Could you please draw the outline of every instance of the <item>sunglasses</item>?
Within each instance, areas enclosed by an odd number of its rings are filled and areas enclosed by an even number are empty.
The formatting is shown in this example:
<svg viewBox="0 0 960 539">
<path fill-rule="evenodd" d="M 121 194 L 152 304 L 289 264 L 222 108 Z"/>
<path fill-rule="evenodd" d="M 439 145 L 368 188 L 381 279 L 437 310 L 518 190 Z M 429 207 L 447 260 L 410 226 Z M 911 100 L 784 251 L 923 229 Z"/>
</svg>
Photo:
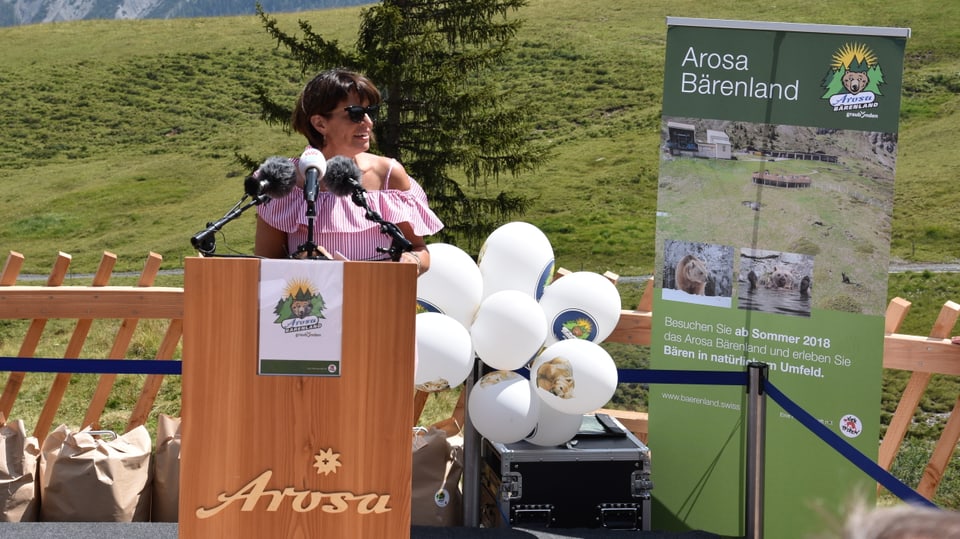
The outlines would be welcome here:
<svg viewBox="0 0 960 539">
<path fill-rule="evenodd" d="M 367 107 L 363 107 L 358 105 L 354 105 L 343 108 L 347 113 L 350 120 L 355 123 L 363 123 L 365 116 L 369 115 L 372 120 L 376 120 L 379 110 L 379 105 L 372 105 Z"/>
</svg>

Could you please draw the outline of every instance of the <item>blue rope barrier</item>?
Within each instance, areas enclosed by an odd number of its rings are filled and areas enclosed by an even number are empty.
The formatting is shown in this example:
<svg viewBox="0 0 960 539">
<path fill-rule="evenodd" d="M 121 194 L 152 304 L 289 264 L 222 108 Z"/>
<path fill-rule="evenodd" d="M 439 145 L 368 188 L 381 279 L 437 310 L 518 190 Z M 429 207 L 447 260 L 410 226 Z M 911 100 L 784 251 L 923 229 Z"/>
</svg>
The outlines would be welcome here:
<svg viewBox="0 0 960 539">
<path fill-rule="evenodd" d="M 120 374 L 173 375 L 182 375 L 182 362 L 178 360 L 153 360 L 79 359 L 33 358 L 13 357 L 0 357 L 0 371 L 26 372 Z"/>
<path fill-rule="evenodd" d="M 0 357 L 0 371 L 22 372 L 170 375 L 182 375 L 182 361 L 176 360 L 63 359 L 42 358 Z M 767 380 L 764 389 L 784 410 L 852 463 L 905 502 L 936 507 L 937 506 L 909 487 L 853 447 L 782 393 L 773 383 Z M 747 372 L 631 369 L 618 369 L 619 383 L 648 383 L 711 385 L 747 385 Z"/>
<path fill-rule="evenodd" d="M 764 389 L 774 401 L 809 430 L 852 463 L 905 502 L 937 508 L 937 506 L 906 485 L 856 449 L 781 392 L 773 383 L 767 380 Z"/>
<path fill-rule="evenodd" d="M 766 380 L 764 388 L 771 398 L 793 417 L 799 420 L 801 424 L 856 466 L 899 498 L 905 502 L 937 508 L 935 504 L 921 495 L 864 455 L 782 393 L 772 382 Z M 746 372 L 728 371 L 694 371 L 672 370 L 618 369 L 619 383 L 671 383 L 717 385 L 747 385 L 748 376 Z"/>
<path fill-rule="evenodd" d="M 709 385 L 738 385 L 747 386 L 748 374 L 742 371 L 706 371 L 672 370 L 626 369 L 618 369 L 619 383 L 655 383 L 678 384 Z"/>
</svg>

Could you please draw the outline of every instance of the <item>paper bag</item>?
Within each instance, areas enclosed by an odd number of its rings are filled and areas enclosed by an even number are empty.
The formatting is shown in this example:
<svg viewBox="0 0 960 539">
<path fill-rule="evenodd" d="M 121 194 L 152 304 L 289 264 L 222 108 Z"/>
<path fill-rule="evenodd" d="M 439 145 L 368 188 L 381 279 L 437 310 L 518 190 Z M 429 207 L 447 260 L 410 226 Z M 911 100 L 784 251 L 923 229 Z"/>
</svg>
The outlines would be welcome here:
<svg viewBox="0 0 960 539">
<path fill-rule="evenodd" d="M 411 501 L 411 525 L 430 526 L 463 526 L 462 490 L 460 484 L 463 468 L 463 451 L 462 444 L 451 444 L 446 432 L 435 427 L 427 429 L 421 428 L 414 429 L 413 444 L 413 477 Z"/>
<path fill-rule="evenodd" d="M 180 431 L 181 420 L 159 413 L 157 431 L 157 445 L 154 457 L 153 470 L 153 490 L 151 522 L 178 522 L 180 455 L 181 436 Z"/>
<path fill-rule="evenodd" d="M 26 434 L 23 421 L 17 420 L 0 426 L 0 480 L 0 522 L 32 522 L 37 520 L 39 511 L 39 498 L 37 494 L 38 477 L 37 473 L 40 450 L 37 438 Z"/>
<path fill-rule="evenodd" d="M 40 465 L 40 520 L 50 522 L 149 522 L 151 482 L 150 470 L 151 440 L 146 428 L 142 425 L 118 437 L 109 440 L 95 437 L 109 432 L 84 430 L 72 434 L 66 426 L 61 425 L 47 437 L 42 446 Z"/>
</svg>

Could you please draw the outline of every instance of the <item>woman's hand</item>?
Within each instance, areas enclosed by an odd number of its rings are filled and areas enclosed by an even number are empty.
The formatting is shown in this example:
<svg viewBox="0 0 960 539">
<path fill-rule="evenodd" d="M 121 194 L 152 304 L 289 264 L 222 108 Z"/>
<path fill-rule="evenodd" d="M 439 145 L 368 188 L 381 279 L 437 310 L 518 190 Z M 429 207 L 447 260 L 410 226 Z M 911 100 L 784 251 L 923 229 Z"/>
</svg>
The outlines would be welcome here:
<svg viewBox="0 0 960 539">
<path fill-rule="evenodd" d="M 421 275 L 425 270 L 419 253 L 414 251 L 409 251 L 401 254 L 399 261 L 401 262 L 414 263 L 417 265 L 417 276 Z"/>
</svg>

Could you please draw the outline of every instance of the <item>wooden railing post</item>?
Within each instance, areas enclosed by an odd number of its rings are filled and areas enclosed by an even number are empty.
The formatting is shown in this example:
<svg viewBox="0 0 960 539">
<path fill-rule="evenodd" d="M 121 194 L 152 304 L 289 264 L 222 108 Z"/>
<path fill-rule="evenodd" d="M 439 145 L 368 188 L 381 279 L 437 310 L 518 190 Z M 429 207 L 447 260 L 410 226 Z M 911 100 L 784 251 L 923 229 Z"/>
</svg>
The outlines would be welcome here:
<svg viewBox="0 0 960 539">
<path fill-rule="evenodd" d="M 3 394 L 0 398 L 0 412 L 4 417 L 9 418 L 15 401 L 25 378 L 25 372 L 10 372 Z M 46 325 L 47 318 L 34 318 L 31 322 L 26 335 L 23 340 L 17 357 L 33 357 Z M 47 286 L 53 287 L 61 285 L 64 279 L 71 260 L 70 255 L 60 252 L 47 281 Z"/>
<path fill-rule="evenodd" d="M 81 426 L 97 428 L 100 419 L 116 379 L 117 374 L 102 374 Z M 137 318 L 126 318 L 122 322 L 109 355 L 108 359 L 124 359 L 139 321 Z M 148 287 L 152 285 L 159 270 L 162 258 L 159 254 L 151 252 L 149 255 L 137 286 L 142 287 Z"/>
<path fill-rule="evenodd" d="M 913 373 L 884 436 L 880 446 L 878 457 L 878 464 L 888 471 L 909 426 L 912 415 L 929 380 L 929 374 L 919 373 Z M 885 318 L 885 334 L 889 336 L 897 332 L 912 304 L 907 300 L 897 297 L 892 300 L 888 306 Z"/>
<path fill-rule="evenodd" d="M 948 420 L 934 449 L 932 456 L 925 469 L 918 487 L 917 492 L 927 498 L 932 499 L 942 479 L 943 475 L 960 437 L 960 398 L 957 399 Z M 937 337 L 948 338 L 960 314 L 960 305 L 953 302 L 947 302 L 942 309 L 933 329 Z"/>
<path fill-rule="evenodd" d="M 48 434 L 61 402 L 71 379 L 71 373 L 58 373 L 54 380 L 34 430 L 33 435 L 39 440 L 44 440 Z M 94 319 L 93 318 L 78 319 L 63 358 L 79 358 Z M 107 285 L 116 262 L 116 254 L 105 252 L 102 257 L 98 270 L 93 279 L 92 285 L 96 287 Z"/>
</svg>

